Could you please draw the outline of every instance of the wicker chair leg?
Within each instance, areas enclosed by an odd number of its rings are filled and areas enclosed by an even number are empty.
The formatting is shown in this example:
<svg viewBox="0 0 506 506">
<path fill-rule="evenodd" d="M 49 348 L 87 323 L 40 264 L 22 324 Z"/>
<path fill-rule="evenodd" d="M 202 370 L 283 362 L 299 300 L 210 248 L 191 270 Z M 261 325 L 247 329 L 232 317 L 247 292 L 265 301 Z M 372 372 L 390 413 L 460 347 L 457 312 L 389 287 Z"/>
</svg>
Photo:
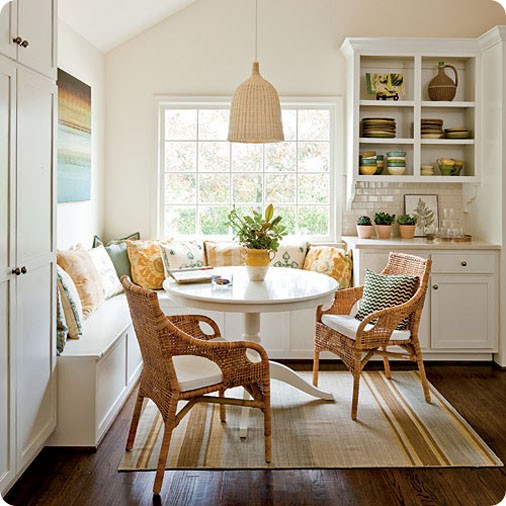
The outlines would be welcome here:
<svg viewBox="0 0 506 506">
<path fill-rule="evenodd" d="M 177 401 L 172 401 L 169 407 L 169 412 L 166 420 L 165 421 L 164 433 L 161 446 L 156 474 L 153 489 L 153 495 L 159 495 L 162 487 L 167 459 L 169 451 L 172 433 L 175 426 L 175 418 L 177 405 Z"/>
<path fill-rule="evenodd" d="M 424 367 L 422 353 L 421 355 L 420 347 L 418 343 L 416 343 L 415 346 L 416 359 L 419 371 L 419 373 L 424 393 L 424 396 L 427 403 L 431 402 L 430 390 Z"/>
<path fill-rule="evenodd" d="M 391 372 L 388 357 L 384 355 L 383 357 L 384 369 L 386 378 L 391 379 Z M 381 349 L 386 352 L 387 348 L 386 346 Z"/>
<path fill-rule="evenodd" d="M 137 430 L 140 417 L 141 416 L 144 398 L 138 393 L 131 422 L 129 433 L 126 446 L 126 450 L 131 450 L 133 447 Z"/>
<path fill-rule="evenodd" d="M 226 423 L 226 409 L 225 404 L 220 404 L 219 409 L 220 407 L 220 421 L 224 423 L 225 421 Z M 224 391 L 220 391 L 219 394 L 219 396 L 222 400 L 224 397 Z"/>
<path fill-rule="evenodd" d="M 353 373 L 353 384 L 352 405 L 351 416 L 352 420 L 356 420 L 357 416 L 358 402 L 359 389 L 360 373 L 360 369 L 356 369 Z"/>
<path fill-rule="evenodd" d="M 270 393 L 270 387 L 265 388 L 264 385 L 264 399 L 265 407 L 263 411 L 264 415 L 264 427 L 265 449 L 265 459 L 266 463 L 270 463 L 272 459 L 272 452 L 271 429 L 271 416 Z"/>
<path fill-rule="evenodd" d="M 319 356 L 320 352 L 319 351 L 315 349 L 314 353 L 313 370 L 313 385 L 317 387 L 318 385 L 319 365 Z"/>
</svg>

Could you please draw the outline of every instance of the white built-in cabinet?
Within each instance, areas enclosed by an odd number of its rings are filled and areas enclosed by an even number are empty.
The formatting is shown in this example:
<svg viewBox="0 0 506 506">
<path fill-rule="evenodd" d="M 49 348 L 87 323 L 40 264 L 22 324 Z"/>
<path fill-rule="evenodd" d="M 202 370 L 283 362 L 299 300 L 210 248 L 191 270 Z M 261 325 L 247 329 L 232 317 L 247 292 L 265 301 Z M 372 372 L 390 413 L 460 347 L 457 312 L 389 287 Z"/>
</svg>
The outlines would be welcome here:
<svg viewBox="0 0 506 506">
<path fill-rule="evenodd" d="M 54 33 L 56 29 L 55 14 L 56 4 L 55 0 L 12 0 L 2 10 L 0 16 L 0 53 L 14 60 L 23 65 L 52 78 L 56 75 L 56 50 Z"/>
<path fill-rule="evenodd" d="M 4 493 L 38 453 L 56 426 L 56 398 L 55 367 L 56 363 L 55 330 L 55 216 L 54 208 L 55 178 L 54 147 L 56 116 L 56 85 L 54 80 L 44 76 L 40 65 L 35 65 L 30 69 L 26 60 L 20 63 L 0 55 L 0 493 Z M 26 2 L 24 7 L 34 4 L 34 13 L 25 13 L 25 21 L 30 17 L 33 24 L 45 22 L 54 15 L 53 4 L 43 0 Z M 10 17 L 14 7 L 19 18 L 23 6 L 14 4 L 2 9 L 0 20 L 3 35 L 6 14 Z M 51 32 L 55 24 L 51 21 Z M 40 26 L 34 33 L 41 32 Z M 42 5 L 46 8 L 39 12 Z"/>
<path fill-rule="evenodd" d="M 380 273 L 387 263 L 389 251 L 394 251 L 417 255 L 432 260 L 432 268 L 419 330 L 421 347 L 428 359 L 445 359 L 491 360 L 492 354 L 498 350 L 498 322 L 499 314 L 498 271 L 499 247 L 482 243 L 473 243 L 456 245 L 441 243 L 428 243 L 422 239 L 406 240 L 361 240 L 355 237 L 342 238 L 352 250 L 354 263 L 354 284 L 359 285 L 363 283 L 366 268 Z"/>
</svg>

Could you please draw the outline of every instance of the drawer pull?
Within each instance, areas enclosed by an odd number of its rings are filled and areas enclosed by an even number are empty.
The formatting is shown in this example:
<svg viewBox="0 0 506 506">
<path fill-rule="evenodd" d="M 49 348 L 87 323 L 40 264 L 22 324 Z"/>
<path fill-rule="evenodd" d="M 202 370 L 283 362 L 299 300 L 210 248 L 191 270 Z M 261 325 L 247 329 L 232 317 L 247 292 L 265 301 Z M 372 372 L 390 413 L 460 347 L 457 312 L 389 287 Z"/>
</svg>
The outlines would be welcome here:
<svg viewBox="0 0 506 506">
<path fill-rule="evenodd" d="M 25 48 L 29 46 L 29 42 L 26 40 L 24 40 L 19 44 L 20 46 Z"/>
<path fill-rule="evenodd" d="M 21 271 L 19 267 L 15 267 L 17 268 L 11 270 L 12 274 L 14 274 L 18 276 L 21 274 Z"/>
<path fill-rule="evenodd" d="M 16 38 L 13 38 L 12 42 L 18 45 L 22 45 L 21 44 L 23 40 L 21 37 L 17 36 Z"/>
<path fill-rule="evenodd" d="M 467 266 L 467 262 L 466 261 L 462 261 L 461 264 L 461 266 L 466 267 Z"/>
<path fill-rule="evenodd" d="M 433 284 L 433 289 L 436 290 L 438 290 L 439 287 L 436 283 L 434 286 Z"/>
</svg>

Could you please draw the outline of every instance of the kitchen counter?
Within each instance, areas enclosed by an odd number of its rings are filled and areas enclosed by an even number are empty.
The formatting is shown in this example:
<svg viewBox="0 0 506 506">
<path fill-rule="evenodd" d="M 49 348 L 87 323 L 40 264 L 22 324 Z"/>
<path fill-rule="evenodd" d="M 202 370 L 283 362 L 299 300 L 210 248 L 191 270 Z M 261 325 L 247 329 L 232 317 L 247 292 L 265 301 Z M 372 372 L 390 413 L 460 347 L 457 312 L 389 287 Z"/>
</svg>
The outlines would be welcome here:
<svg viewBox="0 0 506 506">
<path fill-rule="evenodd" d="M 360 239 L 355 236 L 343 236 L 342 240 L 349 248 L 358 249 L 390 250 L 394 249 L 411 250 L 501 250 L 501 245 L 488 243 L 480 241 L 464 242 L 430 242 L 423 238 L 406 239 L 394 238 L 388 240 L 378 239 Z"/>
</svg>

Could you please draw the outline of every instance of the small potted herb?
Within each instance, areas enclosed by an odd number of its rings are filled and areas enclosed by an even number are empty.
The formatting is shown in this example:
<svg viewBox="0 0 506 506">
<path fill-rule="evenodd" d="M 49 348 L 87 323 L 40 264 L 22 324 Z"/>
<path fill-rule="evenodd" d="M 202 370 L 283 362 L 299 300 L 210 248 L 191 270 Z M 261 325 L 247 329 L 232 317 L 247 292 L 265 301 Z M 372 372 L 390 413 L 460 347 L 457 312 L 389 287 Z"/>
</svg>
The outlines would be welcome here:
<svg viewBox="0 0 506 506">
<path fill-rule="evenodd" d="M 370 239 L 372 234 L 373 228 L 371 220 L 369 217 L 364 215 L 359 217 L 356 224 L 357 234 L 360 239 Z"/>
<path fill-rule="evenodd" d="M 374 220 L 376 232 L 378 239 L 389 239 L 391 235 L 392 224 L 394 223 L 396 215 L 383 212 L 376 212 L 375 215 Z"/>
<path fill-rule="evenodd" d="M 403 239 L 413 239 L 416 227 L 417 220 L 417 216 L 406 214 L 398 216 L 397 220 L 399 227 L 400 237 Z"/>
</svg>

